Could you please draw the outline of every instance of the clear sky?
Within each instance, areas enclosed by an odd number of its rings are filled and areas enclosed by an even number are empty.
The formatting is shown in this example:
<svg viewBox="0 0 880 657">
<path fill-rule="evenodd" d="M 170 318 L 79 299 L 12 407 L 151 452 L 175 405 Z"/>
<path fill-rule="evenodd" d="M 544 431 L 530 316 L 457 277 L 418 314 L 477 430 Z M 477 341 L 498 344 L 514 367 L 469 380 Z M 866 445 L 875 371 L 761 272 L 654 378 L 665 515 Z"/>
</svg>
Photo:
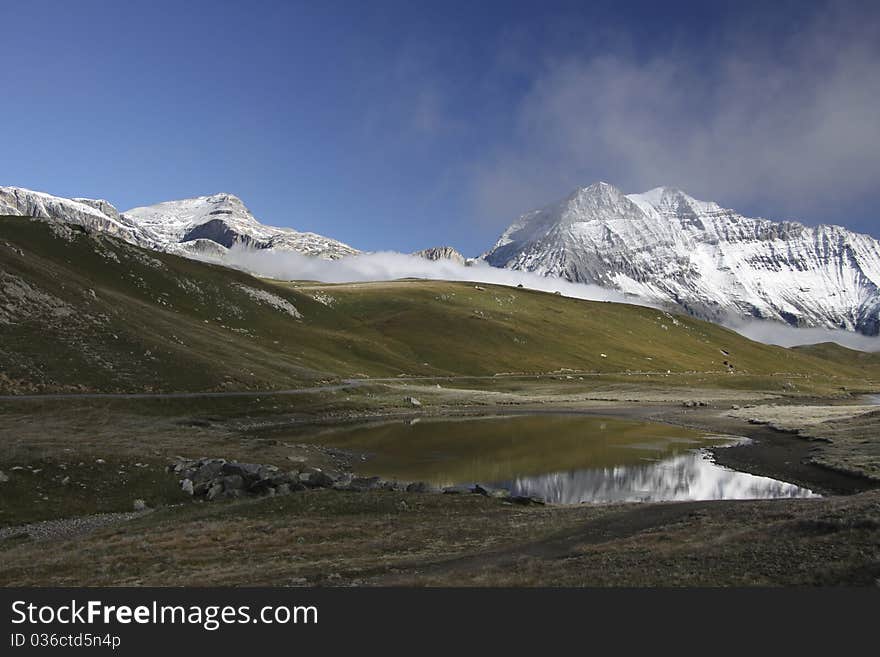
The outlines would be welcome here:
<svg viewBox="0 0 880 657">
<path fill-rule="evenodd" d="M 449 243 L 471 256 L 487 249 L 512 218 L 601 178 L 633 193 L 666 183 L 749 214 L 847 225 L 880 236 L 880 217 L 876 201 L 880 169 L 880 3 L 874 2 L 528 2 L 267 2 L 0 0 L 3 27 L 0 42 L 0 124 L 3 133 L 0 185 L 17 185 L 61 195 L 107 198 L 120 209 L 221 191 L 237 193 L 262 222 L 324 233 L 363 249 L 411 250 Z"/>
</svg>

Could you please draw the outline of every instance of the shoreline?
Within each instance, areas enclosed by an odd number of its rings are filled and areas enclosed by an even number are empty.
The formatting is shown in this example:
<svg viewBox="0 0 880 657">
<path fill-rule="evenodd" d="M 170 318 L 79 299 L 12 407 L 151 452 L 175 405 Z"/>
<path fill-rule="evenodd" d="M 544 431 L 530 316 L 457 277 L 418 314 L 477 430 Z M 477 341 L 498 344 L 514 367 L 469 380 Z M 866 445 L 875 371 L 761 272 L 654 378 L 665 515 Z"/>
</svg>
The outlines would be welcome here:
<svg viewBox="0 0 880 657">
<path fill-rule="evenodd" d="M 735 470 L 799 485 L 821 495 L 851 495 L 880 488 L 880 482 L 862 474 L 829 467 L 809 460 L 817 444 L 816 438 L 799 436 L 796 431 L 781 430 L 765 424 L 756 424 L 724 414 L 727 409 L 712 405 L 692 409 L 678 404 L 642 402 L 633 403 L 598 401 L 582 406 L 563 402 L 556 408 L 551 404 L 465 408 L 358 415 L 295 421 L 264 429 L 269 434 L 295 428 L 318 426 L 326 428 L 399 422 L 417 420 L 451 421 L 487 417 L 506 417 L 520 415 L 565 415 L 613 418 L 617 419 L 661 423 L 673 426 L 750 439 L 742 444 L 705 447 L 716 464 Z M 838 399 L 809 399 L 809 401 L 844 406 Z M 798 406 L 806 405 L 799 402 L 787 405 Z M 303 443 L 310 444 L 307 438 L 303 436 Z"/>
</svg>

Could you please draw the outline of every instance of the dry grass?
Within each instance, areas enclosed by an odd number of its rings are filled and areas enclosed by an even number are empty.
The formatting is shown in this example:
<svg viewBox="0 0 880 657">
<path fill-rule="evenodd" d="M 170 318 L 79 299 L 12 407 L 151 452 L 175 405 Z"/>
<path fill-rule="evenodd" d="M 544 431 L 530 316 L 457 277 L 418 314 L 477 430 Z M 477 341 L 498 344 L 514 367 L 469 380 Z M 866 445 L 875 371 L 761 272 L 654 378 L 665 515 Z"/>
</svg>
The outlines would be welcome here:
<svg viewBox="0 0 880 657">
<path fill-rule="evenodd" d="M 394 493 L 349 494 L 325 490 L 287 497 L 223 504 L 195 504 L 164 510 L 84 537 L 40 543 L 7 541 L 2 549 L 1 585 L 442 585 L 469 586 L 476 585 L 726 585 L 873 584 L 880 575 L 880 492 L 822 500 L 690 503 L 562 508 L 518 507 L 476 496 L 409 495 Z"/>
</svg>

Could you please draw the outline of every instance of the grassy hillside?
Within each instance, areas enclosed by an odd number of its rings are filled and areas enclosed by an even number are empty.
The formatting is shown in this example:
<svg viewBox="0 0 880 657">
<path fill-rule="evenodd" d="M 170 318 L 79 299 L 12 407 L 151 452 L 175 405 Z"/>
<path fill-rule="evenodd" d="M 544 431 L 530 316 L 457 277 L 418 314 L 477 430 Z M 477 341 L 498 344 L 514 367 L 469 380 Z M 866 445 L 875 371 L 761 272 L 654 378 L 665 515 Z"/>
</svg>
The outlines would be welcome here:
<svg viewBox="0 0 880 657">
<path fill-rule="evenodd" d="M 832 342 L 794 347 L 795 352 L 834 362 L 849 371 L 856 371 L 861 372 L 867 377 L 875 377 L 880 369 L 880 353 L 874 352 L 865 352 L 851 349 Z"/>
<path fill-rule="evenodd" d="M 234 270 L 143 250 L 105 235 L 88 234 L 81 228 L 14 217 L 0 217 L 0 389 L 11 392 L 72 391 L 187 391 L 291 388 L 333 378 L 357 376 L 537 374 L 569 369 L 580 372 L 708 372 L 733 382 L 741 375 L 764 377 L 782 374 L 824 381 L 864 380 L 880 368 L 818 348 L 791 350 L 755 343 L 731 331 L 694 319 L 630 305 L 582 301 L 516 288 L 431 281 L 327 285 L 262 280 Z"/>
</svg>

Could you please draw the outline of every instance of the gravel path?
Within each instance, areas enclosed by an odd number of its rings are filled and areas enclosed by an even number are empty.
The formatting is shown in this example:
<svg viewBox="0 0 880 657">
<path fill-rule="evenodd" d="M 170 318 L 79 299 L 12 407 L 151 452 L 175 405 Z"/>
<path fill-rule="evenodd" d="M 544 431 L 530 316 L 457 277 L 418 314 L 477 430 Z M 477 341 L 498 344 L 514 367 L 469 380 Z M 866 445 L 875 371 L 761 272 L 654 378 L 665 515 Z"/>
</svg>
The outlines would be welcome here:
<svg viewBox="0 0 880 657">
<path fill-rule="evenodd" d="M 33 540 L 41 540 L 65 538 L 86 534 L 101 528 L 138 517 L 150 512 L 150 510 L 130 512 L 106 513 L 45 521 L 23 525 L 0 528 L 0 541 L 12 537 L 26 535 Z"/>
</svg>

